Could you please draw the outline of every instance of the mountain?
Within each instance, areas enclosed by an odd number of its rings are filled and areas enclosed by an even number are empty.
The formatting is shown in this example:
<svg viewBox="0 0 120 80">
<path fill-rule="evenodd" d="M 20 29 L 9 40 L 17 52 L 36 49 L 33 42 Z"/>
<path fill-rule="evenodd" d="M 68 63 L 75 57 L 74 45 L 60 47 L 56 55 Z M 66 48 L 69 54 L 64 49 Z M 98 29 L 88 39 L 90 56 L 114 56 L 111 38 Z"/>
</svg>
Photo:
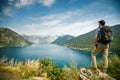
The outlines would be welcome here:
<svg viewBox="0 0 120 80">
<path fill-rule="evenodd" d="M 52 44 L 56 44 L 60 45 L 74 38 L 73 36 L 69 35 L 66 35 L 58 37 L 55 41 L 52 42 Z"/>
<path fill-rule="evenodd" d="M 31 43 L 22 37 L 22 36 L 15 32 L 7 28 L 0 28 L 0 47 L 14 47 L 23 46 L 27 46 L 31 44 Z"/>
<path fill-rule="evenodd" d="M 22 35 L 23 37 L 29 41 L 34 43 L 35 44 L 47 44 L 53 42 L 57 37 L 57 36 L 43 35 Z"/>
<path fill-rule="evenodd" d="M 89 48 L 93 47 L 93 41 L 94 31 L 96 30 L 92 31 L 88 33 L 81 35 L 70 40 L 61 44 L 64 46 L 76 48 Z"/>
<path fill-rule="evenodd" d="M 64 43 L 61 45 L 73 48 L 78 48 L 76 49 L 82 48 L 86 48 L 93 49 L 94 45 L 93 43 L 93 39 L 95 31 L 96 30 L 94 30 L 90 32 L 79 36 Z M 111 41 L 110 47 L 110 51 L 115 52 L 117 52 L 119 55 L 120 51 L 120 24 L 112 26 L 111 26 L 113 33 L 113 35 L 114 39 L 112 43 Z"/>
</svg>

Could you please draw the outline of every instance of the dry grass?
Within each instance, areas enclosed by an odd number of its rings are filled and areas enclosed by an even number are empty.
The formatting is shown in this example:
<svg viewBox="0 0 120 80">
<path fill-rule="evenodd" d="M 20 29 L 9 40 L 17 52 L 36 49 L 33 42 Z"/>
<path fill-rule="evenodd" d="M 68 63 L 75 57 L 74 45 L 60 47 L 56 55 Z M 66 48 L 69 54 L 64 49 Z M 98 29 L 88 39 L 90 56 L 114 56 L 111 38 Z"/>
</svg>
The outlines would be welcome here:
<svg viewBox="0 0 120 80">
<path fill-rule="evenodd" d="M 0 72 L 8 72 L 19 77 L 24 78 L 30 78 L 37 75 L 38 71 L 39 63 L 36 59 L 36 61 L 31 61 L 29 60 L 25 62 L 18 62 L 13 60 L 15 59 L 12 59 L 8 61 L 7 58 L 4 57 L 0 59 Z"/>
<path fill-rule="evenodd" d="M 0 73 L 4 73 L 5 75 L 5 73 L 10 74 L 8 73 L 12 74 L 12 75 L 17 77 L 23 80 L 33 80 L 34 77 L 44 77 L 44 73 L 45 74 L 46 79 L 51 80 L 79 80 L 79 69 L 77 68 L 77 64 L 76 64 L 72 62 L 70 63 L 70 67 L 65 66 L 62 68 L 59 67 L 54 64 L 51 60 L 46 58 L 42 58 L 37 60 L 28 60 L 24 62 L 16 61 L 13 59 L 9 60 L 5 57 L 4 57 L 0 59 Z M 120 72 L 120 59 L 119 57 L 115 55 L 116 56 L 112 56 L 109 60 L 108 74 L 112 77 L 118 79 L 119 79 L 120 75 L 119 76 Z M 99 62 L 98 66 L 102 66 L 102 62 Z M 3 80 L 9 80 L 7 79 L 9 78 L 5 79 Z M 12 77 L 11 75 L 10 79 Z"/>
</svg>

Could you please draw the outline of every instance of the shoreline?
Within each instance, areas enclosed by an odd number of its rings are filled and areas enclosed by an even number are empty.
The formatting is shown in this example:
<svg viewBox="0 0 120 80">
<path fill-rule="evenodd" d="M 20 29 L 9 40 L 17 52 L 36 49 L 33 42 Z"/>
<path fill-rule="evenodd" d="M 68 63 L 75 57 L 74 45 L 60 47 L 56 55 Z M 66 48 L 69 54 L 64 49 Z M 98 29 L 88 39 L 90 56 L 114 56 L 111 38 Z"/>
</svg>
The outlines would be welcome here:
<svg viewBox="0 0 120 80">
<path fill-rule="evenodd" d="M 63 47 L 70 48 L 70 49 L 74 49 L 74 50 L 92 51 L 92 48 L 76 48 L 76 47 L 68 47 L 68 46 L 63 46 Z M 61 45 L 62 46 L 62 45 Z"/>
<path fill-rule="evenodd" d="M 66 46 L 63 45 L 63 47 L 69 48 L 70 49 L 77 50 L 88 51 L 92 51 L 94 49 L 92 48 L 80 48 L 72 47 L 68 46 L 70 47 Z M 109 51 L 109 53 L 115 53 L 113 51 Z M 60 46 L 62 46 L 61 44 Z"/>
</svg>

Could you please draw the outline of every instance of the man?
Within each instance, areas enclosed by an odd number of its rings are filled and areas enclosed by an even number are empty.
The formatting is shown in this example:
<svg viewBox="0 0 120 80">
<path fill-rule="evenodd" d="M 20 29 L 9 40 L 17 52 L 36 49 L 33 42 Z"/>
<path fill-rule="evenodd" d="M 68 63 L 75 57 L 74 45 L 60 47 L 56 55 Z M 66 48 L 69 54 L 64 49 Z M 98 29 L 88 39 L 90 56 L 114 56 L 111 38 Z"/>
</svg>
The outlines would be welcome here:
<svg viewBox="0 0 120 80">
<path fill-rule="evenodd" d="M 105 42 L 105 40 L 101 41 L 99 41 L 100 37 L 103 37 L 101 36 L 102 32 L 101 34 L 102 31 L 101 30 L 105 25 L 105 21 L 103 20 L 99 21 L 98 22 L 99 27 L 96 29 L 94 39 L 95 48 L 93 50 L 91 55 L 92 57 L 92 66 L 93 64 L 92 68 L 96 71 L 97 69 L 96 56 L 101 50 L 103 53 L 103 67 L 102 72 L 105 73 L 106 73 L 108 65 L 108 56 L 109 42 L 111 41 Z M 111 35 L 112 35 L 112 31 L 111 31 Z M 109 33 L 110 31 L 110 30 L 108 31 Z M 104 37 L 103 39 L 105 39 Z"/>
</svg>

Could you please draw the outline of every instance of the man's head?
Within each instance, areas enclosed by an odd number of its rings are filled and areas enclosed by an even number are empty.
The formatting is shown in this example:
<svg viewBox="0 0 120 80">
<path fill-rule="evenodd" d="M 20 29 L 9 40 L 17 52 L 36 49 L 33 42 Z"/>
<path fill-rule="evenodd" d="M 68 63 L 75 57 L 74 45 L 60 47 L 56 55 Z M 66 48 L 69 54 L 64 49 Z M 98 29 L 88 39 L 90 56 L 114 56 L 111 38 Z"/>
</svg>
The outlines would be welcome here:
<svg viewBox="0 0 120 80">
<path fill-rule="evenodd" d="M 99 26 L 104 26 L 105 25 L 105 21 L 104 20 L 100 20 L 99 22 L 98 20 Z"/>
</svg>

